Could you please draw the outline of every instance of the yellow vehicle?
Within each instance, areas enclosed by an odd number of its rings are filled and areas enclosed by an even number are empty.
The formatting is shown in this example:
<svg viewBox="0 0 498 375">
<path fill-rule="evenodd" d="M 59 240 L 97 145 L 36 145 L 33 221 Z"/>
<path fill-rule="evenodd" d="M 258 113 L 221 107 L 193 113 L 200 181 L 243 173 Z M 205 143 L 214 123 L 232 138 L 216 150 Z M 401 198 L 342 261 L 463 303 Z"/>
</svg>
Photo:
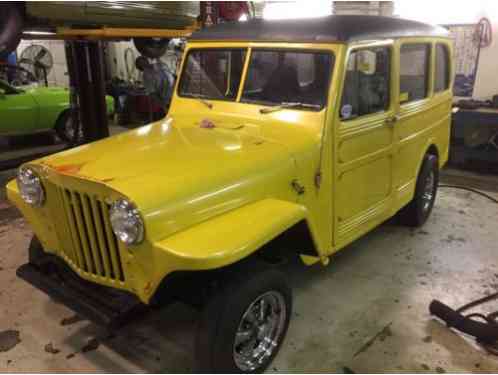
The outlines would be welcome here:
<svg viewBox="0 0 498 375">
<path fill-rule="evenodd" d="M 273 21 L 252 20 L 244 23 L 223 24 L 194 33 L 188 43 L 169 113 L 164 120 L 100 141 L 31 162 L 20 168 L 17 180 L 8 184 L 8 195 L 30 223 L 36 235 L 31 244 L 29 262 L 19 268 L 18 275 L 93 320 L 113 325 L 121 324 L 136 306 L 154 305 L 177 299 L 202 309 L 196 344 L 196 358 L 202 372 L 263 372 L 280 348 L 291 317 L 292 299 L 286 277 L 277 267 L 282 257 L 299 255 L 305 264 L 327 263 L 334 253 L 399 212 L 399 219 L 412 226 L 423 225 L 433 208 L 438 181 L 438 170 L 447 162 L 452 94 L 452 45 L 444 29 L 406 20 L 365 16 L 332 16 L 313 20 Z"/>
</svg>

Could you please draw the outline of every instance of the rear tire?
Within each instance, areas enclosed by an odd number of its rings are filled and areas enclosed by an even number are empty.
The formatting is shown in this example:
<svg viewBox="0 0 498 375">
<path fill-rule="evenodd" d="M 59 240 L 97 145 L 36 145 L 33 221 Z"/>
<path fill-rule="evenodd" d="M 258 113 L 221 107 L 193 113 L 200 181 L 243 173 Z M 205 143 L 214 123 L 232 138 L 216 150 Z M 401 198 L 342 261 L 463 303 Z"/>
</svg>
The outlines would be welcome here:
<svg viewBox="0 0 498 375">
<path fill-rule="evenodd" d="M 145 57 L 154 59 L 163 56 L 167 49 L 170 41 L 170 39 L 164 38 L 134 38 L 133 41 L 136 49 Z"/>
<path fill-rule="evenodd" d="M 227 279 L 223 279 L 224 286 L 212 296 L 206 305 L 201 315 L 198 328 L 195 347 L 197 370 L 204 373 L 259 373 L 265 370 L 279 351 L 287 331 L 292 310 L 292 297 L 291 290 L 286 281 L 286 276 L 281 272 L 275 269 L 267 267 L 260 268 L 256 266 L 235 273 Z"/>
<path fill-rule="evenodd" d="M 413 227 L 417 227 L 421 226 L 426 222 L 432 211 L 436 197 L 439 180 L 439 169 L 438 156 L 431 154 L 426 154 L 417 179 L 414 197 L 412 201 L 399 212 L 399 218 L 402 224 Z"/>
</svg>

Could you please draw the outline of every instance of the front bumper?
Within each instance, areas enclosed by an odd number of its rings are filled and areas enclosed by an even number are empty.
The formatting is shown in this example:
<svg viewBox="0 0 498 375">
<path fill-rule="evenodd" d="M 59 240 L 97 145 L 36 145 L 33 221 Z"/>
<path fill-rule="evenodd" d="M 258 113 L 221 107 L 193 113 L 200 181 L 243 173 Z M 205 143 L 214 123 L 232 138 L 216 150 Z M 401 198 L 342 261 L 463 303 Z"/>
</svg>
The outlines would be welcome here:
<svg viewBox="0 0 498 375">
<path fill-rule="evenodd" d="M 147 310 L 147 306 L 141 303 L 137 297 L 128 292 L 99 285 L 86 281 L 80 277 L 61 261 L 54 256 L 46 254 L 38 264 L 26 263 L 17 269 L 16 275 L 56 300 L 60 301 L 80 315 L 85 318 L 110 329 L 115 329 L 127 323 L 138 315 L 142 315 Z"/>
</svg>

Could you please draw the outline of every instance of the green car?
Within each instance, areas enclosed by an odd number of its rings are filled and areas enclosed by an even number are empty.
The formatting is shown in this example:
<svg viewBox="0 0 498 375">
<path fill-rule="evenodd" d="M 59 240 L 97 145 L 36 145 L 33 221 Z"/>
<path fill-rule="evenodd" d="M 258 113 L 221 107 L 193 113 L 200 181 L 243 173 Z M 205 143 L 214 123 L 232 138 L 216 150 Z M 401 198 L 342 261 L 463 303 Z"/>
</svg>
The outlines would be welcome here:
<svg viewBox="0 0 498 375">
<path fill-rule="evenodd" d="M 75 128 L 70 115 L 69 106 L 69 91 L 67 88 L 53 87 L 35 87 L 25 88 L 15 87 L 0 79 L 0 136 L 13 136 L 45 132 L 54 130 L 61 139 L 65 141 L 73 140 Z M 107 113 L 111 116 L 114 112 L 114 100 L 111 96 L 106 96 Z"/>
</svg>

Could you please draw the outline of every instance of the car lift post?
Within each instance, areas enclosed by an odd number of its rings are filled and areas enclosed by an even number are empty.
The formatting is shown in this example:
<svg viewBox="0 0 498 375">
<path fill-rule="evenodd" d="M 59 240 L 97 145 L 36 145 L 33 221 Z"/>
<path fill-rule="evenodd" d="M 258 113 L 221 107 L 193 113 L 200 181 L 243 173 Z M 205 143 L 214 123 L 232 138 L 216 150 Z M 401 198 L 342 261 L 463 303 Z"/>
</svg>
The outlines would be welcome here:
<svg viewBox="0 0 498 375">
<path fill-rule="evenodd" d="M 80 124 L 83 135 L 83 142 L 87 143 L 101 139 L 109 136 L 109 132 L 105 94 L 104 59 L 102 41 L 88 41 L 72 40 L 66 42 L 66 54 L 71 92 L 71 109 L 77 109 L 72 111 L 73 120 Z"/>
<path fill-rule="evenodd" d="M 87 143 L 110 136 L 107 118 L 107 110 L 105 96 L 105 82 L 103 40 L 127 40 L 133 37 L 153 37 L 170 38 L 187 37 L 200 26 L 196 23 L 186 29 L 137 29 L 117 28 L 77 29 L 57 28 L 57 38 L 66 40 L 66 54 L 71 92 L 71 108 L 75 109 L 73 113 L 73 120 L 77 124 L 81 124 L 84 138 L 83 142 Z"/>
</svg>

